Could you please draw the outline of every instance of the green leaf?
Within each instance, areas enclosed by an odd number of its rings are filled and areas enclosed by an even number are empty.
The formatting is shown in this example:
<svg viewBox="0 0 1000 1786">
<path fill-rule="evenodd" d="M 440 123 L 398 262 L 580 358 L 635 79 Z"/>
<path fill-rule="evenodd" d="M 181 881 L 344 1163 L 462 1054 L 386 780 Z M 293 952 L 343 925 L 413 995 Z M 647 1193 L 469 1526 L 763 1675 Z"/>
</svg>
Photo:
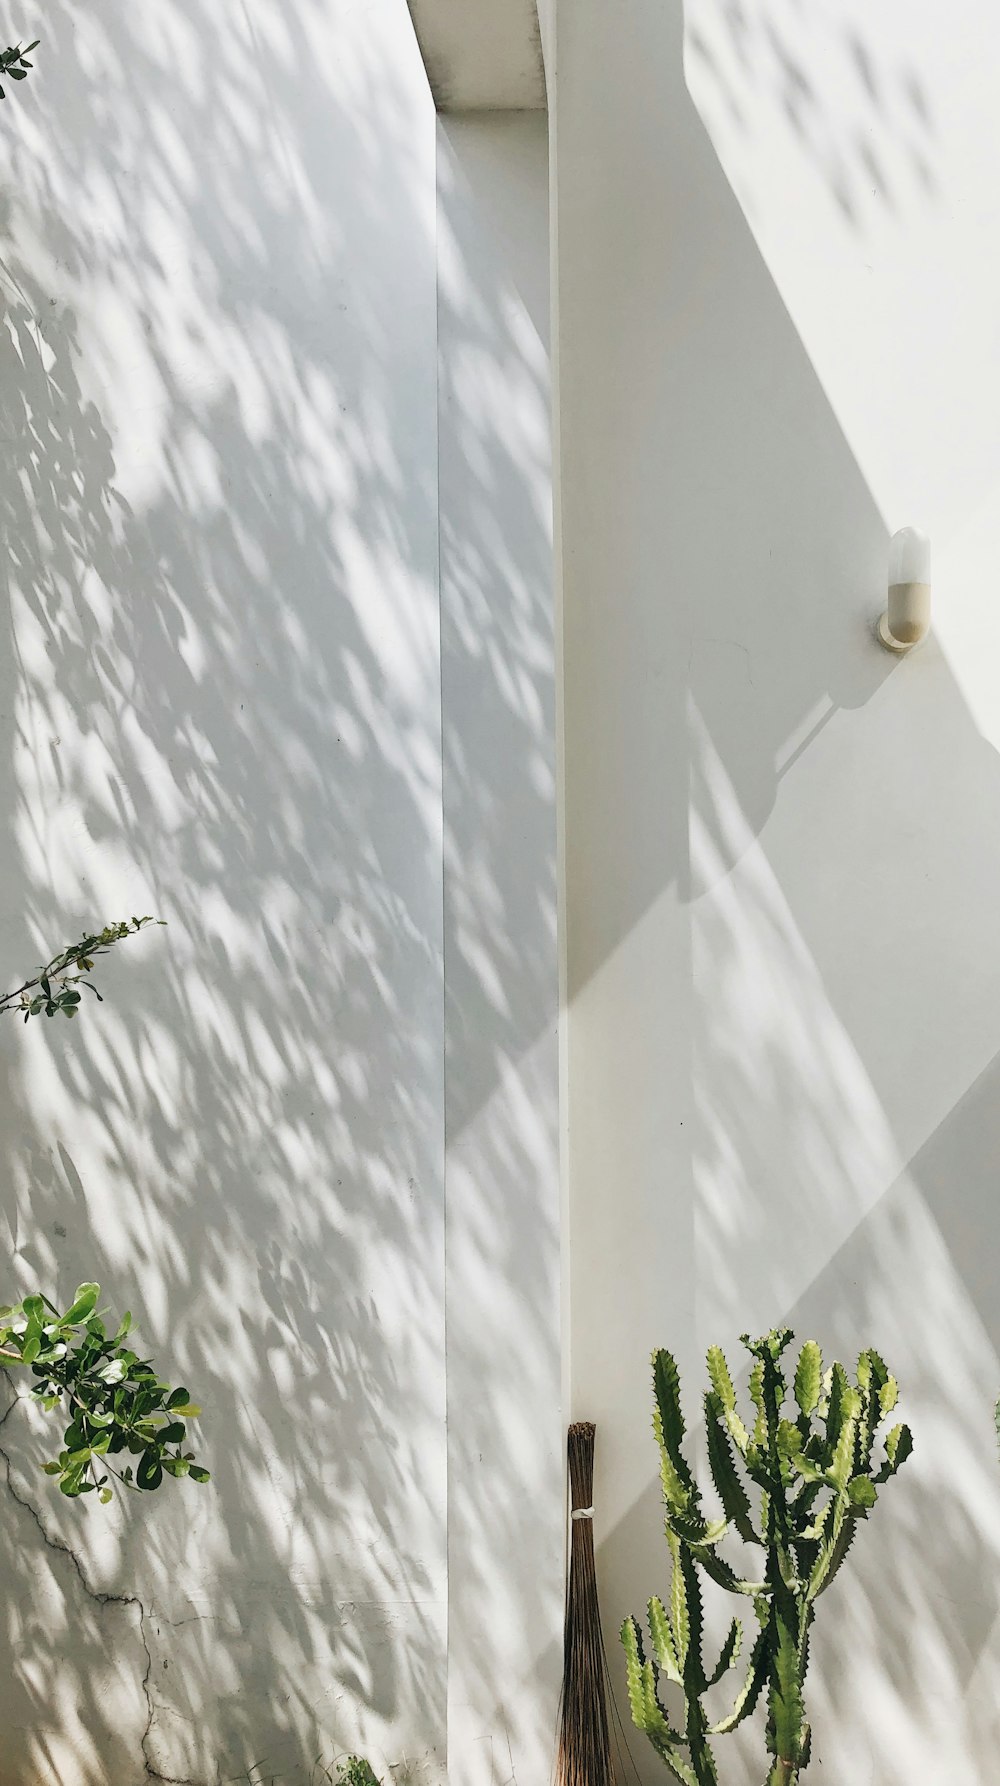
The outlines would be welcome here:
<svg viewBox="0 0 1000 1786">
<path fill-rule="evenodd" d="M 136 1483 L 139 1488 L 145 1490 L 155 1490 L 161 1484 L 163 1472 L 158 1452 L 154 1449 L 147 1449 L 142 1455 L 136 1470 Z"/>
<path fill-rule="evenodd" d="M 167 1404 L 168 1409 L 178 1415 L 188 1419 L 198 1418 L 202 1411 L 200 1405 L 184 1401 L 175 1404 L 172 1397 Z"/>
<path fill-rule="evenodd" d="M 192 1464 L 189 1472 L 191 1480 L 200 1483 L 206 1483 L 211 1479 L 209 1470 L 200 1466 Z"/>
<path fill-rule="evenodd" d="M 84 1321 L 93 1312 L 100 1295 L 100 1287 L 95 1283 L 87 1283 L 79 1286 L 76 1292 L 74 1301 L 70 1308 L 62 1318 L 64 1324 L 75 1325 Z"/>
<path fill-rule="evenodd" d="M 106 1486 L 100 1489 L 99 1494 L 99 1499 L 103 1504 L 107 1504 L 111 1502 L 113 1498 L 113 1491 L 110 1487 Z"/>
</svg>

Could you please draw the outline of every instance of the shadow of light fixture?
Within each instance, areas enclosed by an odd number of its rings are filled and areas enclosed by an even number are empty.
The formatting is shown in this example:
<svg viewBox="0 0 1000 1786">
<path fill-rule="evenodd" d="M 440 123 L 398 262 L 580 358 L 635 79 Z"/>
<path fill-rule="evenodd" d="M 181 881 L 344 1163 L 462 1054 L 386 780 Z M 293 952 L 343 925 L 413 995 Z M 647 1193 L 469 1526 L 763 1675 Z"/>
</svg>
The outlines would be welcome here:
<svg viewBox="0 0 1000 1786">
<path fill-rule="evenodd" d="M 888 606 L 878 622 L 876 633 L 880 643 L 894 654 L 906 654 L 923 641 L 929 631 L 931 604 L 931 550 L 929 537 L 917 528 L 907 527 L 895 533 L 890 541 L 888 579 Z"/>
</svg>

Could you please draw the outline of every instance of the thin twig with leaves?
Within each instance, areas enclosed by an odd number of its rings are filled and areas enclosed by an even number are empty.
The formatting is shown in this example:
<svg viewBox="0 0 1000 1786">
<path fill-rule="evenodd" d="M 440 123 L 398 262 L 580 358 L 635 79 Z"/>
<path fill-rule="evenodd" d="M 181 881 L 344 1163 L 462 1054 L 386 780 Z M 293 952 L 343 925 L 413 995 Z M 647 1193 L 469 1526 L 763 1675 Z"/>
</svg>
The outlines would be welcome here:
<svg viewBox="0 0 1000 1786">
<path fill-rule="evenodd" d="M 74 1017 L 81 1002 L 81 985 L 103 1003 L 102 996 L 89 976 L 96 956 L 108 953 L 114 944 L 134 934 L 150 923 L 165 925 L 166 921 L 146 916 L 111 924 L 99 932 L 83 936 L 79 943 L 68 946 L 20 986 L 0 997 L 0 1015 L 16 1009 L 26 1021 L 32 1016 L 43 1013 L 50 1017 L 58 1011 L 68 1017 Z"/>
<path fill-rule="evenodd" d="M 26 59 L 29 53 L 38 47 L 40 40 L 35 40 L 23 49 L 19 44 L 0 52 L 0 75 L 19 82 L 27 78 L 27 73 L 34 65 Z M 0 101 L 6 97 L 3 87 L 0 85 Z"/>
</svg>

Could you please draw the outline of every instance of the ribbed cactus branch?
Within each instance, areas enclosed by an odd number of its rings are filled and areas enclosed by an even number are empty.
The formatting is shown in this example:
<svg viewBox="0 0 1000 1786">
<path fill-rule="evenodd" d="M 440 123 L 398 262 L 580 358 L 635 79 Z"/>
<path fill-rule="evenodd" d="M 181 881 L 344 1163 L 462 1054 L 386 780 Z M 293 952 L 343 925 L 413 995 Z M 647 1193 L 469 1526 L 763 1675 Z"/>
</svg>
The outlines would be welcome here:
<svg viewBox="0 0 1000 1786">
<path fill-rule="evenodd" d="M 862 1522 L 876 1503 L 880 1486 L 896 1473 L 913 1449 L 905 1424 L 880 1434 L 898 1399 L 898 1385 L 875 1350 L 865 1349 L 859 1359 L 854 1382 L 839 1362 L 825 1372 L 817 1342 L 805 1341 L 797 1360 L 790 1395 L 782 1360 L 793 1337 L 789 1329 L 776 1329 L 759 1340 L 742 1339 L 753 1359 L 748 1382 L 754 1417 L 748 1428 L 740 1414 L 727 1360 L 718 1346 L 707 1352 L 709 1385 L 704 1402 L 709 1469 L 722 1509 L 721 1519 L 706 1519 L 699 1487 L 683 1450 L 685 1430 L 676 1362 L 665 1349 L 653 1354 L 654 1420 L 671 1568 L 669 1605 L 654 1596 L 646 1608 L 651 1654 L 647 1659 L 638 1620 L 628 1618 L 622 1628 L 631 1714 L 681 1786 L 718 1786 L 710 1738 L 729 1733 L 753 1713 L 766 1689 L 766 1745 L 770 1759 L 765 1786 L 796 1786 L 809 1760 L 811 1738 L 803 1701 L 811 1630 L 818 1598 L 832 1583 Z M 714 1667 L 704 1664 L 700 1573 L 750 1604 L 758 1622 L 744 1683 L 730 1711 L 711 1722 L 704 1703 L 706 1696 L 737 1663 L 743 1640 L 741 1622 L 734 1619 Z M 717 1549 L 730 1531 L 764 1553 L 758 1579 L 743 1579 Z M 661 1677 L 682 1700 L 682 1715 L 673 1722 L 660 1697 Z M 759 1513 L 754 1517 L 752 1491 L 757 1490 Z"/>
</svg>

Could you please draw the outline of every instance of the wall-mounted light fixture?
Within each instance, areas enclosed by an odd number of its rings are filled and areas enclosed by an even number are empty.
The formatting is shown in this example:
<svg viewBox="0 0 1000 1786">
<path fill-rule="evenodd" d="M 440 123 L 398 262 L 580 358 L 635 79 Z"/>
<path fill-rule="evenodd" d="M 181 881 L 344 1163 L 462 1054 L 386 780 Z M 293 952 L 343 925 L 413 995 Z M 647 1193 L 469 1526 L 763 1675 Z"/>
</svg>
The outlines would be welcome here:
<svg viewBox="0 0 1000 1786">
<path fill-rule="evenodd" d="M 888 606 L 878 622 L 877 637 L 885 648 L 897 654 L 905 654 L 921 643 L 929 631 L 931 603 L 931 551 L 929 537 L 917 528 L 907 527 L 895 533 L 890 542 L 888 580 Z"/>
</svg>

